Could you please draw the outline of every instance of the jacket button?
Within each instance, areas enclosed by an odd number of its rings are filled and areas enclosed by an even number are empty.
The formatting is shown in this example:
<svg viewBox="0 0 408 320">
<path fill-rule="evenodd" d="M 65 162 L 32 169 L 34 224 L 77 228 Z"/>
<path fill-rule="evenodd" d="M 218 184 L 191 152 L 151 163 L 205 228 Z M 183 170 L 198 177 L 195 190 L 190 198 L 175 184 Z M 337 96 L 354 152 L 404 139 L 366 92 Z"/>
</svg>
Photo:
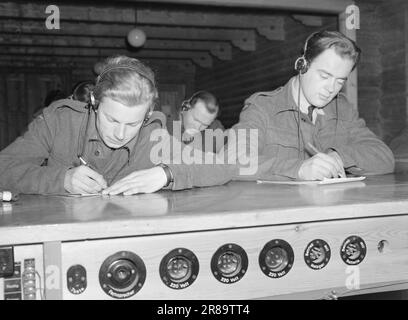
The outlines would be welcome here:
<svg viewBox="0 0 408 320">
<path fill-rule="evenodd" d="M 96 150 L 94 154 L 96 155 L 94 156 L 99 156 L 100 155 L 100 151 L 98 150 Z"/>
</svg>

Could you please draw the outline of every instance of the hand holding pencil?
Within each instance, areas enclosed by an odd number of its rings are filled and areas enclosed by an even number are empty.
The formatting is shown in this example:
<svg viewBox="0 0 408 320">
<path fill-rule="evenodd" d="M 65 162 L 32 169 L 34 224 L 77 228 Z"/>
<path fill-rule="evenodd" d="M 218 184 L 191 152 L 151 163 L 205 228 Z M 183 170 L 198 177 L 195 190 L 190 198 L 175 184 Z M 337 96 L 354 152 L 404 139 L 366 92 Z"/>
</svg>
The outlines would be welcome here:
<svg viewBox="0 0 408 320">
<path fill-rule="evenodd" d="M 346 177 L 344 169 L 343 163 L 339 155 L 334 151 L 332 151 L 327 154 L 321 152 L 314 146 L 310 143 L 304 146 L 306 150 L 312 157 L 304 161 L 299 170 L 298 173 L 299 178 L 303 180 L 322 180 L 325 178 L 329 178 Z"/>
</svg>

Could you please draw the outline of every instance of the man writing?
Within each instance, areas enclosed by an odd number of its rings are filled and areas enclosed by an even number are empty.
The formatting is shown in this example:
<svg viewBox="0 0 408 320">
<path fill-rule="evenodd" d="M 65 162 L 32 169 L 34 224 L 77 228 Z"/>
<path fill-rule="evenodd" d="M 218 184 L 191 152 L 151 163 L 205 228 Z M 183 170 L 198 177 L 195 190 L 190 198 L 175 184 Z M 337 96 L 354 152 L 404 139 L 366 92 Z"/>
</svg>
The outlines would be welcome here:
<svg viewBox="0 0 408 320">
<path fill-rule="evenodd" d="M 295 67 L 299 74 L 291 79 L 283 87 L 271 92 L 259 92 L 248 98 L 240 115 L 240 121 L 232 129 L 258 129 L 259 166 L 256 177 L 263 179 L 279 179 L 321 180 L 325 178 L 334 178 L 345 175 L 345 171 L 360 174 L 381 174 L 393 172 L 394 166 L 394 158 L 390 149 L 367 128 L 355 109 L 340 92 L 348 77 L 358 62 L 360 50 L 353 41 L 338 32 L 323 31 L 310 35 L 305 44 L 303 56 L 296 60 Z"/>
<path fill-rule="evenodd" d="M 89 104 L 69 99 L 56 101 L 44 110 L 30 125 L 26 133 L 0 152 L 0 188 L 9 189 L 22 193 L 47 194 L 72 193 L 79 194 L 100 193 L 113 195 L 122 193 L 126 195 L 154 192 L 164 187 L 179 189 L 225 183 L 229 178 L 228 171 L 222 166 L 191 166 L 180 164 L 172 164 L 170 157 L 162 162 L 152 161 L 150 153 L 156 143 L 150 139 L 155 130 L 165 130 L 165 118 L 162 113 L 153 111 L 158 94 L 153 72 L 137 59 L 122 56 L 107 58 L 103 71 L 98 77 L 94 88 L 89 97 Z M 211 170 L 218 171 L 211 174 Z"/>
</svg>

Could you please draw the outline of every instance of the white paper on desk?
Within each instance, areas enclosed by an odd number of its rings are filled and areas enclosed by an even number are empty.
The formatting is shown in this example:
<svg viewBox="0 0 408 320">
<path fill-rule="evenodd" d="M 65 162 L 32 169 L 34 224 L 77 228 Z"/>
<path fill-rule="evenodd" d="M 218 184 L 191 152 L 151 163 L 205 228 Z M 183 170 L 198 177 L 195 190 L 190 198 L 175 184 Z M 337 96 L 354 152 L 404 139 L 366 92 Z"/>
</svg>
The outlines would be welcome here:
<svg viewBox="0 0 408 320">
<path fill-rule="evenodd" d="M 318 180 L 290 180 L 286 181 L 276 180 L 257 180 L 257 183 L 279 184 L 292 185 L 323 185 L 341 183 L 346 183 L 365 180 L 363 179 L 367 178 L 364 176 L 360 176 L 358 177 L 336 178 L 329 178 L 331 179 L 325 178 L 326 179 L 320 181 Z"/>
<path fill-rule="evenodd" d="M 79 194 L 68 193 L 64 194 L 51 194 L 46 196 L 50 196 L 67 197 L 91 197 L 102 196 L 102 194 L 100 193 L 84 194 Z"/>
</svg>

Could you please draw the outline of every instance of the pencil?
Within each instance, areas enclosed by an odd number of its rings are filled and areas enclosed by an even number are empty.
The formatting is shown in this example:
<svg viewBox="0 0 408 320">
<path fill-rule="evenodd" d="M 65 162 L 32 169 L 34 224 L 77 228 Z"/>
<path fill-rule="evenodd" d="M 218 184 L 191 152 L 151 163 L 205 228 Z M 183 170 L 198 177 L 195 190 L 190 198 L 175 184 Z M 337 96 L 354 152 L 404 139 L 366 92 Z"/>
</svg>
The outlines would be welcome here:
<svg viewBox="0 0 408 320">
<path fill-rule="evenodd" d="M 308 142 L 306 146 L 305 146 L 307 151 L 313 156 L 318 153 L 320 153 L 320 152 L 314 145 L 309 142 Z M 343 172 L 339 172 L 338 174 L 341 178 L 345 178 L 346 176 L 346 175 L 343 168 Z"/>
<path fill-rule="evenodd" d="M 313 145 L 309 142 L 308 141 L 307 146 L 311 149 L 309 150 L 307 149 L 308 152 L 312 154 L 310 155 L 314 155 L 321 152 Z M 310 152 L 311 151 L 313 152 Z"/>
</svg>

